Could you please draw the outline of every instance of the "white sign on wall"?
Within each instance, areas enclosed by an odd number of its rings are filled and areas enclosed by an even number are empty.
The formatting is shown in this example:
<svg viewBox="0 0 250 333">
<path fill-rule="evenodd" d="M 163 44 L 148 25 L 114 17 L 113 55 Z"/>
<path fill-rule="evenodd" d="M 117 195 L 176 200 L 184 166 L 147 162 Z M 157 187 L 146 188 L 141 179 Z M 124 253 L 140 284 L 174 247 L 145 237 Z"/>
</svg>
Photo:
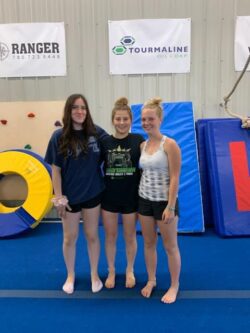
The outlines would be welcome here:
<svg viewBox="0 0 250 333">
<path fill-rule="evenodd" d="M 238 71 L 242 71 L 245 65 L 247 60 L 250 53 L 250 16 L 239 16 L 236 18 L 235 37 L 235 46 L 234 50 L 235 58 L 235 70 Z M 249 65 L 247 70 L 249 71 L 250 69 L 250 65 Z"/>
<path fill-rule="evenodd" d="M 66 70 L 65 34 L 64 23 L 60 22 L 61 23 L 34 23 L 12 24 L 0 24 L 0 77 L 16 77 L 39 76 L 66 76 Z"/>
<path fill-rule="evenodd" d="M 190 72 L 191 33 L 191 18 L 184 19 L 148 19 L 138 20 L 116 21 L 109 21 L 109 50 L 110 74 L 135 74 L 158 73 L 186 73 Z"/>
</svg>

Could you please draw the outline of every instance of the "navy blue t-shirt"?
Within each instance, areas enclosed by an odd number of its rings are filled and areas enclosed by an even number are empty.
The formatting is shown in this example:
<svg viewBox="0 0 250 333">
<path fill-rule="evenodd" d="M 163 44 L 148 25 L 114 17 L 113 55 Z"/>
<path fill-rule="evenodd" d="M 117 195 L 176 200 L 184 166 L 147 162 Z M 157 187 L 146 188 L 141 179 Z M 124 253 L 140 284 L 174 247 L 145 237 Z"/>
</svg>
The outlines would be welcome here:
<svg viewBox="0 0 250 333">
<path fill-rule="evenodd" d="M 101 161 L 100 148 L 98 141 L 108 135 L 103 129 L 95 125 L 97 132 L 97 138 L 93 136 L 90 136 L 88 142 L 88 149 L 87 154 L 81 151 L 77 152 L 77 157 L 74 157 L 69 150 L 68 155 L 66 158 L 59 152 L 58 142 L 62 134 L 62 129 L 59 129 L 54 132 L 49 142 L 45 157 L 45 161 L 50 164 L 53 164 L 61 168 L 62 184 L 62 194 L 67 196 L 70 204 L 78 204 L 93 198 L 104 190 L 104 183 L 100 165 Z M 76 135 L 81 137 L 82 133 L 81 131 L 76 131 Z"/>
</svg>

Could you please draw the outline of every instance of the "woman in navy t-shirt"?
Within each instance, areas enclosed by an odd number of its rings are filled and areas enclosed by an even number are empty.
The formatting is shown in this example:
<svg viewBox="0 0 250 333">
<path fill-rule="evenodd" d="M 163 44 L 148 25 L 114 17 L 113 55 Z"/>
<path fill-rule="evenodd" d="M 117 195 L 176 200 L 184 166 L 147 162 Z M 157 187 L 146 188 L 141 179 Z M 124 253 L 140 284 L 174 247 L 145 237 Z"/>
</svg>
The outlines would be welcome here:
<svg viewBox="0 0 250 333">
<path fill-rule="evenodd" d="M 87 241 L 91 272 L 92 292 L 97 292 L 101 290 L 103 285 L 98 274 L 98 265 L 100 249 L 100 244 L 98 234 L 98 228 L 100 208 L 101 196 L 104 189 L 104 184 L 100 166 L 100 152 L 98 140 L 108 135 L 105 131 L 93 123 L 86 98 L 80 94 L 74 94 L 69 96 L 65 104 L 63 118 L 63 128 L 55 131 L 52 136 L 49 142 L 45 158 L 48 163 L 52 165 L 52 179 L 55 196 L 53 200 L 58 213 L 58 216 L 62 218 L 63 232 L 63 253 L 67 271 L 67 278 L 63 286 L 63 291 L 69 294 L 74 293 L 75 269 L 76 243 L 78 236 L 80 218 L 82 217 L 84 230 Z"/>
</svg>

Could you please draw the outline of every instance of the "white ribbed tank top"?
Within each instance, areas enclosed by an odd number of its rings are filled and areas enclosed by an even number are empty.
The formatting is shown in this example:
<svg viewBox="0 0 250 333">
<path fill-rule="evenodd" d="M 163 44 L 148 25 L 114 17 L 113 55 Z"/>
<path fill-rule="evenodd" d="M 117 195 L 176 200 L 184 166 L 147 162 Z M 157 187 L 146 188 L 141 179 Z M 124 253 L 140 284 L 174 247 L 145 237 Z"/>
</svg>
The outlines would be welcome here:
<svg viewBox="0 0 250 333">
<path fill-rule="evenodd" d="M 154 201 L 164 201 L 168 200 L 169 184 L 169 172 L 168 159 L 163 146 L 167 136 L 163 136 L 158 149 L 155 153 L 149 155 L 146 151 L 148 140 L 146 142 L 141 153 L 140 162 L 140 166 L 143 170 L 140 182 L 139 189 L 139 194 L 142 198 Z"/>
</svg>

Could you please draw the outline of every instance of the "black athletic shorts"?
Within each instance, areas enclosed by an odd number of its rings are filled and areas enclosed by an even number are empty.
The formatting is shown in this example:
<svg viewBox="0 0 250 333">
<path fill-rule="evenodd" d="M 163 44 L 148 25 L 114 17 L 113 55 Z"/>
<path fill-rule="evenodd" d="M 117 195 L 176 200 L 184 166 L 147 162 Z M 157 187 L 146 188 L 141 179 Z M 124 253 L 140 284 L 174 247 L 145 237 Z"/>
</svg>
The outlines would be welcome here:
<svg viewBox="0 0 250 333">
<path fill-rule="evenodd" d="M 107 211 L 115 213 L 125 214 L 136 213 L 138 208 L 137 204 L 131 205 L 122 205 L 117 203 L 113 203 L 103 202 L 101 204 L 101 208 Z"/>
<path fill-rule="evenodd" d="M 69 206 L 70 206 L 72 210 L 69 210 L 66 208 L 67 211 L 70 212 L 74 213 L 79 212 L 83 209 L 88 209 L 93 208 L 97 206 L 101 203 L 102 195 L 102 193 L 101 193 L 95 197 L 91 199 L 78 204 L 70 204 L 69 202 Z"/>
<path fill-rule="evenodd" d="M 139 197 L 139 202 L 138 213 L 145 216 L 150 216 L 154 217 L 155 220 L 162 220 L 162 215 L 168 203 L 167 201 L 153 201 L 145 199 L 141 197 Z M 177 216 L 179 215 L 178 200 L 177 198 L 175 208 L 175 215 Z"/>
</svg>

